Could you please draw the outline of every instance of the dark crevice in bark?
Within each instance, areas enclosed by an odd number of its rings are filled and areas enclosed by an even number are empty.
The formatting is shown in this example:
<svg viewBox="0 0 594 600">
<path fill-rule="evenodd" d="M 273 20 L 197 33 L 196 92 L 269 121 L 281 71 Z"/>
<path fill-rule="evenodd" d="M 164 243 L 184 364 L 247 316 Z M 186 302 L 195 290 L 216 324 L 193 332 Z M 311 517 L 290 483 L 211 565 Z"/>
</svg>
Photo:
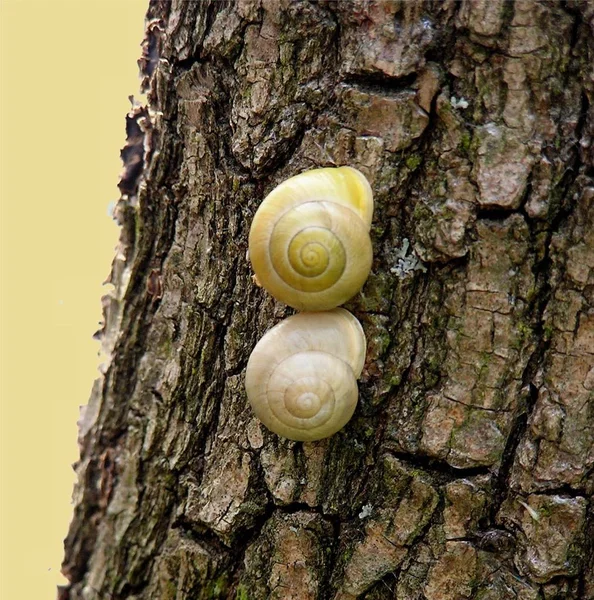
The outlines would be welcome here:
<svg viewBox="0 0 594 600">
<path fill-rule="evenodd" d="M 405 76 L 396 78 L 387 76 L 381 73 L 350 74 L 343 79 L 343 83 L 350 86 L 356 87 L 362 91 L 372 94 L 377 94 L 396 93 L 404 91 L 412 91 L 413 86 L 417 80 L 417 73 L 413 72 Z"/>
<path fill-rule="evenodd" d="M 460 11 L 463 5 L 463 2 L 455 2 L 452 14 L 446 25 L 440 33 L 440 38 L 439 43 L 436 43 L 425 52 L 425 61 L 447 66 L 456 52 L 456 43 L 460 38 L 463 32 L 466 35 L 467 31 L 456 26 L 456 22 Z M 448 70 L 445 68 L 443 74 L 449 84 L 452 80 Z"/>
<path fill-rule="evenodd" d="M 523 216 L 529 227 L 531 226 L 531 218 L 527 211 L 526 206 L 533 192 L 532 183 L 533 176 L 533 172 L 531 171 L 528 176 L 528 180 L 526 186 L 526 188 L 522 196 L 519 209 L 519 213 Z"/>
<path fill-rule="evenodd" d="M 200 526 L 195 523 L 188 522 L 182 514 L 171 523 L 171 529 L 179 530 L 182 535 L 195 542 L 200 545 L 210 547 L 213 551 L 213 555 L 221 557 L 227 557 L 229 564 L 233 564 L 233 549 L 223 543 L 218 536 L 214 533 L 206 526 Z"/>
<path fill-rule="evenodd" d="M 200 58 L 195 56 L 190 56 L 184 59 L 176 59 L 172 64 L 174 71 L 176 80 L 182 75 L 190 71 L 195 64 L 200 64 L 201 62 Z"/>
<path fill-rule="evenodd" d="M 538 490 L 531 493 L 536 495 L 549 496 L 557 496 L 567 498 L 580 498 L 587 497 L 588 491 L 584 488 L 577 487 L 564 484 L 565 485 Z"/>
<path fill-rule="evenodd" d="M 128 329 L 132 335 L 116 347 L 110 369 L 105 378 L 105 390 L 116 397 L 129 399 L 137 382 L 137 371 L 138 363 L 144 354 L 146 341 L 155 307 L 145 301 L 141 307 L 124 322 L 128 321 Z M 116 445 L 119 438 L 126 433 L 127 423 L 124 417 L 128 410 L 128 401 L 115 405 L 105 405 L 98 419 L 102 424 L 100 432 L 101 447 L 105 448 Z M 118 356 L 127 356 L 126 361 L 118 361 Z M 134 324 L 129 323 L 133 320 Z"/>
<path fill-rule="evenodd" d="M 508 438 L 497 480 L 491 514 L 493 523 L 497 513 L 509 491 L 509 479 L 518 445 L 526 430 L 529 417 L 538 397 L 538 389 L 533 383 L 537 370 L 542 367 L 546 355 L 550 346 L 550 341 L 544 331 L 544 313 L 550 298 L 554 291 L 550 281 L 552 262 L 550 256 L 550 248 L 553 235 L 559 231 L 562 225 L 572 213 L 574 207 L 570 199 L 573 192 L 574 183 L 579 173 L 581 164 L 578 153 L 574 151 L 572 164 L 568 166 L 558 186 L 561 203 L 548 228 L 544 258 L 533 268 L 540 293 L 536 294 L 528 313 L 537 316 L 533 335 L 539 341 L 524 372 L 523 379 L 523 388 L 528 389 L 526 410 L 517 420 Z M 575 138 L 579 141 L 582 137 L 587 120 L 587 95 L 582 91 L 580 116 L 575 131 Z M 576 18 L 573 25 L 571 43 L 571 47 L 575 48 L 579 40 L 579 31 L 580 19 Z M 528 217 L 527 222 L 531 226 L 533 239 L 532 248 L 536 247 L 535 235 L 538 229 Z M 565 77 L 565 85 L 567 85 L 572 68 L 568 68 Z M 565 492 L 573 496 L 577 492 L 568 486 Z"/>
<path fill-rule="evenodd" d="M 579 147 L 581 142 L 584 138 L 584 133 L 586 129 L 588 122 L 590 103 L 588 95 L 586 91 L 582 88 L 581 97 L 581 104 L 579 116 L 576 128 L 575 139 L 576 137 L 576 147 Z M 584 169 L 585 174 L 590 177 L 594 177 L 594 164 L 582 163 L 578 155 L 576 162 L 576 166 L 579 166 Z"/>
<path fill-rule="evenodd" d="M 490 475 L 493 471 L 491 468 L 483 466 L 460 468 L 453 467 L 445 461 L 421 455 L 416 455 L 395 451 L 391 449 L 386 449 L 390 454 L 404 463 L 416 468 L 420 468 L 428 473 L 436 476 L 438 482 L 441 483 L 483 475 Z"/>
<path fill-rule="evenodd" d="M 503 221 L 508 218 L 513 214 L 521 211 L 512 209 L 506 209 L 495 207 L 491 208 L 487 207 L 483 207 L 477 211 L 476 216 L 477 220 Z"/>
<path fill-rule="evenodd" d="M 245 557 L 247 551 L 256 540 L 260 539 L 264 526 L 272 517 L 275 511 L 275 505 L 271 501 L 267 503 L 265 511 L 259 518 L 254 526 L 246 535 L 238 546 L 236 552 L 233 553 L 230 560 L 230 565 L 232 585 L 232 589 L 235 589 L 239 584 L 242 573 L 241 569 L 244 565 Z"/>
<path fill-rule="evenodd" d="M 211 30 L 217 14 L 225 10 L 233 5 L 234 0 L 213 0 L 209 1 L 207 0 L 206 5 L 206 11 L 204 29 L 201 39 L 197 39 L 195 43 L 196 44 L 194 54 L 199 57 L 202 53 L 203 43 Z"/>
<path fill-rule="evenodd" d="M 286 141 L 283 146 L 279 146 L 275 154 L 268 162 L 260 164 L 258 172 L 251 175 L 256 179 L 265 177 L 269 180 L 271 174 L 277 171 L 284 169 L 290 162 L 296 151 L 301 145 L 304 136 L 309 128 L 309 124 L 316 121 L 318 113 L 310 109 L 310 114 L 314 115 L 308 124 L 302 123 L 296 134 Z M 270 123 L 266 132 L 268 134 L 272 134 L 275 126 L 275 123 Z"/>
<path fill-rule="evenodd" d="M 569 6 L 567 2 L 563 0 L 561 0 L 560 5 L 561 9 L 565 12 L 570 15 L 574 18 L 571 31 L 569 44 L 573 52 L 576 47 L 579 41 L 580 33 L 580 28 L 582 25 L 586 25 L 583 21 L 583 16 L 579 10 L 572 9 L 574 7 Z"/>
<path fill-rule="evenodd" d="M 529 416 L 532 412 L 538 396 L 538 389 L 531 383 L 528 384 L 530 390 L 522 414 L 517 417 L 508 437 L 501 461 L 501 465 L 497 474 L 493 487 L 493 501 L 491 507 L 491 524 L 495 524 L 497 514 L 503 502 L 509 493 L 509 480 L 511 472 L 516 455 L 516 450 L 526 430 Z M 538 354 L 537 361 L 541 360 L 542 355 Z"/>
<path fill-rule="evenodd" d="M 487 522 L 479 523 L 480 529 L 473 535 L 467 538 L 460 538 L 461 541 L 468 541 L 474 544 L 479 548 L 487 552 L 495 553 L 506 559 L 510 558 L 516 546 L 516 540 L 514 536 L 504 529 L 495 527 L 489 527 Z M 455 541 L 451 537 L 449 541 Z"/>
<path fill-rule="evenodd" d="M 400 571 L 395 571 L 386 574 L 365 593 L 362 598 L 373 597 L 374 600 L 393 600 L 398 583 L 398 578 Z"/>
<path fill-rule="evenodd" d="M 583 556 L 585 557 L 585 564 L 578 578 L 578 583 L 577 598 L 580 600 L 588 600 L 586 593 L 586 587 L 588 584 L 587 578 L 590 578 L 590 586 L 594 578 L 594 501 L 590 497 L 588 508 L 586 523 L 584 534 L 585 543 Z"/>
<path fill-rule="evenodd" d="M 296 152 L 302 145 L 305 135 L 310 131 L 313 124 L 315 124 L 321 114 L 336 101 L 335 95 L 331 95 L 326 101 L 324 105 L 316 108 L 308 107 L 308 117 L 306 121 L 301 122 L 297 132 L 287 140 L 283 145 L 279 145 L 274 155 L 267 162 L 258 164 L 258 171 L 251 171 L 252 183 L 256 184 L 259 180 L 269 185 L 271 181 L 271 175 L 286 168 L 294 157 Z M 266 134 L 274 134 L 275 123 L 269 123 Z M 319 166 L 338 166 L 333 163 L 328 161 L 319 160 Z M 261 199 L 265 196 L 260 195 Z"/>
<path fill-rule="evenodd" d="M 480 411 L 484 411 L 494 413 L 496 414 L 509 413 L 510 409 L 487 408 L 481 406 L 477 406 L 460 401 L 453 397 L 444 394 L 444 398 L 450 401 L 461 405 L 469 409 Z"/>
<path fill-rule="evenodd" d="M 340 519 L 331 518 L 330 522 L 333 528 L 333 535 L 328 554 L 325 558 L 326 562 L 326 567 L 324 571 L 324 575 L 320 583 L 320 600 L 330 600 L 334 595 L 335 590 L 332 585 L 332 577 L 339 557 L 340 539 L 341 531 L 344 526 Z"/>
<path fill-rule="evenodd" d="M 534 383 L 538 371 L 543 365 L 550 346 L 550 339 L 545 333 L 545 310 L 554 291 L 551 281 L 552 260 L 550 256 L 552 237 L 561 227 L 573 211 L 573 207 L 565 203 L 553 219 L 549 228 L 545 245 L 545 253 L 542 259 L 534 265 L 533 270 L 535 276 L 536 288 L 538 292 L 534 294 L 526 313 L 533 316 L 533 324 L 532 337 L 538 341 L 528 361 L 522 377 L 522 389 L 526 391 L 524 395 L 525 403 L 523 411 L 517 418 L 508 437 L 501 464 L 494 487 L 493 502 L 491 506 L 491 519 L 494 524 L 498 512 L 503 502 L 510 492 L 509 481 L 518 446 L 526 431 L 529 419 L 538 398 L 538 389 Z M 565 183 L 561 197 L 565 198 L 571 194 L 575 176 Z M 537 248 L 536 237 L 537 233 L 536 228 L 532 227 L 532 248 Z M 579 159 L 575 156 L 576 164 Z"/>
<path fill-rule="evenodd" d="M 338 527 L 339 528 L 342 522 L 341 517 L 335 514 L 326 512 L 323 509 L 322 505 L 310 505 L 304 502 L 292 502 L 288 504 L 279 504 L 275 505 L 274 509 L 279 512 L 285 514 L 293 514 L 301 512 L 307 512 L 317 514 L 332 525 L 335 532 Z"/>
</svg>

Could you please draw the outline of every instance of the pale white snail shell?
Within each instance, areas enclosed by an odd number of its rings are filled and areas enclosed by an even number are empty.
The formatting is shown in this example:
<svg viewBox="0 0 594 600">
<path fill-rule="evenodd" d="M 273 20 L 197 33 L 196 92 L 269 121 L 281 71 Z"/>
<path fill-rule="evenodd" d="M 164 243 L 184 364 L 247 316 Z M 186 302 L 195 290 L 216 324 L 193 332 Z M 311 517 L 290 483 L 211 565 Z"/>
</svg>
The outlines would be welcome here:
<svg viewBox="0 0 594 600">
<path fill-rule="evenodd" d="M 339 430 L 349 421 L 356 407 L 358 396 L 357 380 L 363 368 L 366 350 L 366 339 L 359 321 L 348 311 L 338 308 L 328 312 L 301 313 L 286 319 L 267 332 L 255 347 L 249 359 L 246 374 L 246 391 L 255 414 L 266 427 L 281 436 L 298 441 L 312 441 L 331 436 Z"/>
</svg>

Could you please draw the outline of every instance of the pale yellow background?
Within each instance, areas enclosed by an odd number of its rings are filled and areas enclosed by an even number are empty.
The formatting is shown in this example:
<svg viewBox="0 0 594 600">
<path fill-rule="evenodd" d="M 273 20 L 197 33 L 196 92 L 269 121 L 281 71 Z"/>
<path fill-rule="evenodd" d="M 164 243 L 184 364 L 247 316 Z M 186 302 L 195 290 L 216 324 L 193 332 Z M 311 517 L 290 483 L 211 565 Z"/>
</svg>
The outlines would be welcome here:
<svg viewBox="0 0 594 600">
<path fill-rule="evenodd" d="M 70 498 L 74 479 L 71 464 L 77 459 L 76 433 L 79 405 L 86 404 L 97 367 L 98 343 L 91 339 L 100 319 L 100 297 L 106 290 L 100 286 L 108 274 L 119 230 L 108 216 L 108 204 L 118 199 L 119 150 L 124 141 L 125 116 L 129 109 L 128 95 L 139 93 L 137 62 L 148 0 L 2 0 L 0 5 L 1 35 L 1 169 L 0 173 L 1 231 L 1 410 L 0 599 L 55 599 L 55 585 L 64 581 L 59 572 L 65 537 L 71 514 Z"/>
</svg>

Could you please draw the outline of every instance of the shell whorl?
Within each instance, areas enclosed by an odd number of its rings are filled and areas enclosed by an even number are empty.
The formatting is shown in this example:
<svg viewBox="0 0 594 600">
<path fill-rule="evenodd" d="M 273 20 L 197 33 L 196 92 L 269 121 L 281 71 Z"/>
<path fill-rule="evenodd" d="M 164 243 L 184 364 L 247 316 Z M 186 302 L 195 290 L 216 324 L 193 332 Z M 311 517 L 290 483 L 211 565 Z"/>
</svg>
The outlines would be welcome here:
<svg viewBox="0 0 594 600">
<path fill-rule="evenodd" d="M 365 359 L 366 343 L 364 333 L 358 320 L 346 310 L 338 308 L 327 312 L 301 313 L 286 319 L 268 331 L 255 347 L 249 359 L 246 374 L 246 387 L 248 398 L 257 416 L 268 429 L 284 437 L 299 441 L 311 441 L 328 437 L 343 427 L 351 417 L 355 409 L 358 396 L 357 379 L 361 373 Z"/>
<path fill-rule="evenodd" d="M 369 232 L 373 211 L 373 201 L 370 185 L 360 172 L 350 167 L 317 169 L 308 171 L 284 181 L 264 199 L 253 220 L 249 238 L 249 255 L 258 281 L 277 299 L 299 310 L 319 311 L 333 308 L 347 301 L 363 286 L 371 268 L 372 250 Z"/>
</svg>

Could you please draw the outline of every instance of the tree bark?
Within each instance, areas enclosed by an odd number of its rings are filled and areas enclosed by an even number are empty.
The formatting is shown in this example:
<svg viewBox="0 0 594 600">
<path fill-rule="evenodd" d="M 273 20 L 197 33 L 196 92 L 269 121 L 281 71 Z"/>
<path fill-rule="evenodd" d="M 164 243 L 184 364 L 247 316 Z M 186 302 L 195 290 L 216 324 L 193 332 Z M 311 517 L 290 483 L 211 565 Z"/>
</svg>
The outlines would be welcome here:
<svg viewBox="0 0 594 600">
<path fill-rule="evenodd" d="M 469 0 L 464 2 L 251 0 L 194 2 L 150 0 L 141 69 L 149 105 L 131 110 L 117 215 L 123 229 L 111 276 L 114 289 L 104 300 L 105 324 L 100 333 L 108 361 L 81 419 L 74 518 L 65 543 L 64 571 L 71 583 L 60 592 L 66 599 L 197 599 L 540 600 L 594 598 L 594 477 L 594 4 L 587 2 Z M 309 168 L 347 164 L 362 170 L 372 183 L 376 204 L 373 228 L 374 265 L 365 289 L 346 306 L 361 320 L 368 338 L 368 353 L 355 418 L 333 438 L 314 443 L 289 442 L 267 431 L 253 418 L 243 387 L 246 360 L 262 333 L 291 312 L 253 284 L 246 254 L 250 222 L 262 197 L 282 180 Z"/>
</svg>

